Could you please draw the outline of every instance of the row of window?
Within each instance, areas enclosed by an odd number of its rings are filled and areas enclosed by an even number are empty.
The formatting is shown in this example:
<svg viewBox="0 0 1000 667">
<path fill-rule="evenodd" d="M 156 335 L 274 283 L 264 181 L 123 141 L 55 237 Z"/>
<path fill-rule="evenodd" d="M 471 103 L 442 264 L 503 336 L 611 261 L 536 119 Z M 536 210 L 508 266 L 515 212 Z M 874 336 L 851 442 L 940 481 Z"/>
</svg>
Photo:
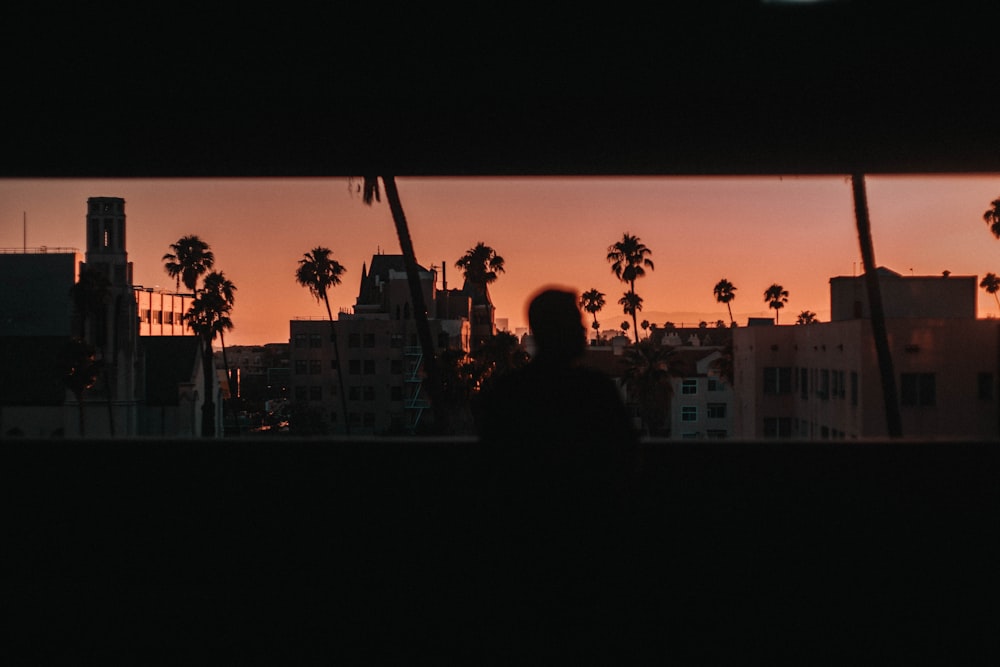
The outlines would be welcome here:
<svg viewBox="0 0 1000 667">
<path fill-rule="evenodd" d="M 698 391 L 698 380 L 695 378 L 690 378 L 688 379 L 683 379 L 681 383 L 681 395 L 696 395 Z M 707 391 L 712 392 L 723 391 L 724 387 L 722 382 L 716 378 L 711 377 L 707 379 Z"/>
<path fill-rule="evenodd" d="M 145 309 L 140 310 L 140 321 L 144 323 L 159 324 L 180 324 L 182 320 L 182 314 L 178 312 Z"/>
<path fill-rule="evenodd" d="M 837 429 L 833 429 L 823 425 L 819 425 L 803 420 L 794 420 L 788 417 L 765 417 L 763 421 L 763 435 L 767 438 L 789 438 L 793 436 L 793 427 L 795 428 L 799 437 L 818 437 L 822 439 L 846 439 L 846 433 Z"/>
<path fill-rule="evenodd" d="M 323 347 L 325 336 L 319 333 L 295 333 L 293 340 L 293 346 L 298 349 L 313 348 L 319 348 Z M 376 348 L 376 333 L 368 333 L 352 332 L 347 335 L 347 348 Z M 402 348 L 404 341 L 404 336 L 400 334 L 389 334 L 389 346 L 393 348 Z M 419 344 L 416 334 L 410 334 L 410 345 L 415 347 Z"/>
<path fill-rule="evenodd" d="M 324 389 L 323 385 L 300 385 L 295 387 L 295 401 L 323 401 Z M 374 386 L 350 386 L 348 390 L 348 400 L 370 402 L 376 400 L 376 392 Z M 390 401 L 404 401 L 404 388 L 400 386 L 389 386 Z M 335 386 L 331 386 L 326 388 L 330 396 L 337 396 L 337 390 Z"/>
<path fill-rule="evenodd" d="M 847 375 L 843 370 L 798 368 L 798 389 L 800 398 L 807 401 L 812 395 L 822 400 L 849 398 L 851 406 L 858 406 L 859 384 L 859 374 L 853 371 Z M 900 373 L 899 398 L 901 406 L 930 407 L 936 405 L 936 374 L 931 372 L 918 373 Z M 793 393 L 792 381 L 795 376 L 792 367 L 765 367 L 763 377 L 763 393 L 773 395 Z M 994 373 L 977 373 L 977 397 L 982 400 L 992 400 L 994 393 Z"/>
<path fill-rule="evenodd" d="M 723 403 L 709 403 L 707 406 L 706 415 L 708 419 L 725 419 L 727 412 L 727 404 Z M 681 422 L 692 422 L 698 420 L 698 406 L 681 406 Z"/>
<path fill-rule="evenodd" d="M 377 342 L 376 333 L 366 333 L 354 332 L 347 335 L 347 347 L 352 349 L 363 348 L 375 348 Z M 325 337 L 318 333 L 296 333 L 293 338 L 293 347 L 299 349 L 323 347 Z M 389 348 L 402 348 L 407 339 L 403 334 L 394 333 L 389 335 Z M 437 345 L 443 348 L 448 347 L 450 340 L 448 332 L 440 332 L 438 336 Z M 420 344 L 418 337 L 414 332 L 408 335 L 408 345 L 415 348 Z"/>
<path fill-rule="evenodd" d="M 852 371 L 849 376 L 843 370 L 807 368 L 800 368 L 798 370 L 798 389 L 800 398 L 807 401 L 812 395 L 821 400 L 850 398 L 851 405 L 858 406 L 859 384 L 859 375 Z M 792 367 L 765 367 L 763 390 L 765 394 L 778 395 L 792 393 L 795 389 L 793 382 L 795 375 Z"/>
<path fill-rule="evenodd" d="M 294 364 L 294 374 L 303 375 L 307 374 L 314 375 L 322 374 L 323 366 L 323 359 L 295 359 Z M 348 375 L 376 375 L 376 360 L 372 359 L 361 360 L 357 359 L 348 360 Z M 395 375 L 401 375 L 404 369 L 403 360 L 393 358 L 389 363 L 389 373 Z M 330 370 L 337 370 L 336 360 L 329 360 Z M 408 366 L 407 371 L 410 375 L 416 370 L 412 362 Z"/>
</svg>

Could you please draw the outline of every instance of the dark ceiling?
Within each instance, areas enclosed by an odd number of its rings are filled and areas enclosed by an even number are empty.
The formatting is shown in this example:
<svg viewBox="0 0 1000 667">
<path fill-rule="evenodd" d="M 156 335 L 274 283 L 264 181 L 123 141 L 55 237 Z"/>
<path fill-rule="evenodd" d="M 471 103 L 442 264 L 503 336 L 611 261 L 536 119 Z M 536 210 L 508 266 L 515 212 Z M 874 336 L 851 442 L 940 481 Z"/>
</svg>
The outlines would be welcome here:
<svg viewBox="0 0 1000 667">
<path fill-rule="evenodd" d="M 598 16 L 450 15 L 367 19 L 268 15 L 247 29 L 237 21 L 189 17 L 182 35 L 154 39 L 134 26 L 81 30 L 70 25 L 41 43 L 26 40 L 6 57 L 12 66 L 4 97 L 9 118 L 0 176 L 257 176 L 394 174 L 718 174 L 888 172 L 1000 172 L 1000 71 L 994 14 L 897 2 L 877 3 L 844 0 L 824 3 L 704 2 L 673 14 L 620 16 L 627 8 L 606 6 Z M 148 30 L 159 19 L 144 17 L 142 25 Z"/>
</svg>

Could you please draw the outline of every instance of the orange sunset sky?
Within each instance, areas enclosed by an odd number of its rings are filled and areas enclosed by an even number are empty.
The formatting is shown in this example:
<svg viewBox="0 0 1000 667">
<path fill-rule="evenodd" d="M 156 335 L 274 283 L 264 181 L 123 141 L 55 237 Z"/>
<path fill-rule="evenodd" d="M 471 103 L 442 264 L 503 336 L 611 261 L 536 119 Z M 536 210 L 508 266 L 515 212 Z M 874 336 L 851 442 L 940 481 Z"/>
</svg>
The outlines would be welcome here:
<svg viewBox="0 0 1000 667">
<path fill-rule="evenodd" d="M 829 277 L 861 273 L 849 178 L 838 176 L 397 178 L 418 261 L 425 267 L 447 265 L 448 287 L 461 287 L 461 276 L 454 263 L 466 250 L 482 240 L 505 258 L 506 271 L 491 288 L 498 318 L 508 318 L 511 329 L 525 325 L 525 301 L 539 287 L 553 283 L 579 291 L 597 287 L 609 301 L 598 317 L 604 328 L 615 328 L 625 317 L 616 302 L 624 292 L 605 259 L 608 246 L 629 231 L 651 247 L 656 268 L 636 284 L 644 303 L 639 319 L 693 325 L 728 318 L 725 307 L 715 302 L 711 288 L 723 277 L 738 287 L 732 311 L 740 325 L 749 317 L 770 316 L 762 292 L 776 281 L 791 293 L 779 321 L 790 324 L 801 310 L 813 310 L 823 322 L 829 319 Z M 326 245 L 347 269 L 343 284 L 330 294 L 333 309 L 353 306 L 364 262 L 376 253 L 399 254 L 399 244 L 386 202 L 367 207 L 343 177 L 317 179 L 0 179 L 0 248 L 84 247 L 86 200 L 92 196 L 114 196 L 126 199 L 127 246 L 136 284 L 173 290 L 174 284 L 163 270 L 161 257 L 180 236 L 197 233 L 213 247 L 217 265 L 238 287 L 232 330 L 226 344 L 241 345 L 288 341 L 289 319 L 325 316 L 325 310 L 293 278 L 298 259 L 313 246 Z M 1000 273 L 1000 241 L 993 238 L 982 218 L 991 201 L 1000 197 L 1000 174 L 932 176 L 868 176 L 867 187 L 877 263 L 901 273 L 919 275 Z M 993 297 L 979 290 L 979 317 L 999 314 Z"/>
</svg>

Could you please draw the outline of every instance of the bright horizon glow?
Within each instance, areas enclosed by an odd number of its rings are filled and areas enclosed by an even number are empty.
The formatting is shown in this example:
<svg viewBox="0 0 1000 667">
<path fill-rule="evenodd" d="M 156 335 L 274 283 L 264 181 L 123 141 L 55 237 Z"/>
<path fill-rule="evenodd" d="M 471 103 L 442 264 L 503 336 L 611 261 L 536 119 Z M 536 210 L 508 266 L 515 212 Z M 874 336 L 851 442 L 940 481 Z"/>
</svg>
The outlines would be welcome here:
<svg viewBox="0 0 1000 667">
<path fill-rule="evenodd" d="M 627 232 L 638 236 L 651 249 L 656 268 L 635 284 L 644 302 L 637 319 L 691 325 L 729 319 L 725 305 L 716 303 L 711 288 L 724 277 L 737 286 L 732 314 L 741 326 L 750 317 L 774 317 L 763 299 L 763 290 L 776 281 L 791 293 L 779 322 L 791 325 L 801 310 L 815 311 L 821 321 L 829 321 L 829 278 L 862 273 L 849 178 L 843 176 L 752 176 L 744 177 L 460 177 L 396 178 L 419 264 L 428 268 L 445 264 L 448 287 L 461 287 L 462 277 L 454 261 L 481 240 L 504 257 L 506 270 L 490 288 L 499 318 L 508 318 L 510 330 L 526 326 L 525 303 L 537 289 L 552 283 L 581 292 L 594 287 L 604 293 L 608 305 L 597 315 L 603 329 L 614 329 L 626 318 L 617 302 L 627 288 L 614 277 L 605 258 L 607 247 Z M 366 207 L 344 178 L 257 178 L 253 179 L 0 179 L 0 248 L 22 248 L 26 216 L 27 246 L 75 247 L 84 252 L 86 200 L 94 196 L 122 197 L 126 200 L 127 248 L 137 285 L 174 290 L 160 257 L 184 234 L 197 234 L 212 246 L 217 266 L 239 288 L 227 346 L 287 342 L 290 318 L 325 317 L 325 311 L 293 277 L 299 258 L 316 245 L 326 245 L 347 269 L 343 283 L 330 293 L 333 312 L 353 307 L 363 267 L 376 252 L 401 253 L 386 201 Z M 976 275 L 1000 271 L 1000 241 L 994 239 L 982 217 L 990 202 L 1000 197 L 1000 174 L 868 176 L 866 180 L 877 264 L 907 275 Z M 979 289 L 978 317 L 997 316 L 996 301 Z"/>
</svg>

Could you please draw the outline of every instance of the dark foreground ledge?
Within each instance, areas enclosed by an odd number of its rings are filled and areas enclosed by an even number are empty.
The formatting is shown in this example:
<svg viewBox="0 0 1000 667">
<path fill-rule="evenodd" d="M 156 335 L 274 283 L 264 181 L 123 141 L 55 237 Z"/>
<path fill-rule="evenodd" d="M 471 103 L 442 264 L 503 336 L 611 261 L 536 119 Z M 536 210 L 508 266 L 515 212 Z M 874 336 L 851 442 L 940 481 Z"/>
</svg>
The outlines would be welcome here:
<svg viewBox="0 0 1000 667">
<path fill-rule="evenodd" d="M 471 440 L 274 440 L 188 440 L 82 441 L 9 440 L 1 444 L 8 610 L 15 611 L 18 643 L 39 657 L 116 656 L 125 660 L 258 657 L 286 660 L 295 655 L 399 659 L 459 657 L 472 662 L 610 655 L 620 661 L 641 655 L 677 664 L 762 660 L 814 664 L 818 661 L 885 664 L 906 655 L 964 664 L 1000 657 L 1000 511 L 1000 442 L 877 442 L 822 444 L 797 442 L 645 442 L 643 471 L 623 502 L 597 510 L 582 496 L 556 508 L 513 502 L 482 483 L 487 466 Z"/>
</svg>

